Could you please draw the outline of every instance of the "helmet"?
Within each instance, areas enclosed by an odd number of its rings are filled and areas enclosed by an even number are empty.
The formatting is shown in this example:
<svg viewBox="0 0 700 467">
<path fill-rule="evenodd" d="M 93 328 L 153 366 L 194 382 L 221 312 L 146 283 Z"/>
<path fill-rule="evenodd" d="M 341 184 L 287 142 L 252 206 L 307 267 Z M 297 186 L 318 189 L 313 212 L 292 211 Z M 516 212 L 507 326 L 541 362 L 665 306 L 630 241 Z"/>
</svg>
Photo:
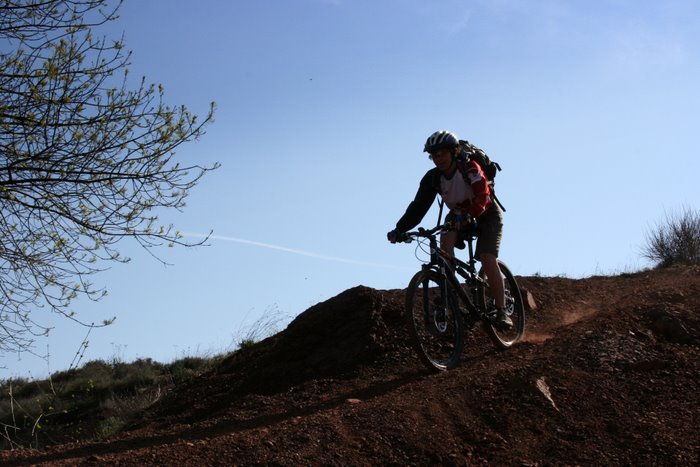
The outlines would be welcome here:
<svg viewBox="0 0 700 467">
<path fill-rule="evenodd" d="M 443 148 L 453 148 L 459 146 L 459 139 L 455 134 L 445 130 L 441 130 L 434 133 L 428 138 L 425 144 L 424 148 L 424 152 L 430 153 Z"/>
</svg>

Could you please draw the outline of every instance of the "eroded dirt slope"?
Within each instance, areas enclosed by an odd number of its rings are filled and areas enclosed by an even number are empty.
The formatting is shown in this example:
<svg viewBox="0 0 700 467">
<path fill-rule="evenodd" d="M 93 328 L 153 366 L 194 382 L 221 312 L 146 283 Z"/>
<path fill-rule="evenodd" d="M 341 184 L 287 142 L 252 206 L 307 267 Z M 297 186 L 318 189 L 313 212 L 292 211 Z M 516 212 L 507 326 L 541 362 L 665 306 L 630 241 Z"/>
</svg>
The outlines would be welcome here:
<svg viewBox="0 0 700 467">
<path fill-rule="evenodd" d="M 0 453 L 0 462 L 10 465 L 75 464 L 126 465 L 386 465 L 483 465 L 699 465 L 700 457 L 700 267 L 662 270 L 579 280 L 537 277 L 518 278 L 535 299 L 538 307 L 528 314 L 526 341 L 506 352 L 496 352 L 479 330 L 472 331 L 463 362 L 456 370 L 436 375 L 425 371 L 409 346 L 402 316 L 403 290 L 379 291 L 364 287 L 353 288 L 300 314 L 286 330 L 231 357 L 215 372 L 177 388 L 152 407 L 129 431 L 104 442 L 64 445 L 42 452 L 23 450 Z"/>
</svg>

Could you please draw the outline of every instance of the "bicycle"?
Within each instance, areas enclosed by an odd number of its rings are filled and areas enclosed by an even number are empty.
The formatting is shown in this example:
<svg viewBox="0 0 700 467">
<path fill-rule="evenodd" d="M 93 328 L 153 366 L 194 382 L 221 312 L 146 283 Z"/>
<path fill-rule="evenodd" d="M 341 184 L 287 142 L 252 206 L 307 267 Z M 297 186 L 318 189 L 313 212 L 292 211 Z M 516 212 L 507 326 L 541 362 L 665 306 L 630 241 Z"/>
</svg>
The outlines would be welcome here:
<svg viewBox="0 0 700 467">
<path fill-rule="evenodd" d="M 510 270 L 502 261 L 497 260 L 504 282 L 506 301 L 506 312 L 514 323 L 510 329 L 500 329 L 488 319 L 486 313 L 495 309 L 495 302 L 488 292 L 490 288 L 482 268 L 477 274 L 473 243 L 477 236 L 472 222 L 465 241 L 468 247 L 469 261 L 465 263 L 457 258 L 451 258 L 438 246 L 437 235 L 455 228 L 451 223 L 445 223 L 428 230 L 421 228 L 415 231 L 405 233 L 401 241 L 409 243 L 416 239 L 424 246 L 424 238 L 429 242 L 430 258 L 412 278 L 407 289 L 406 308 L 410 332 L 414 346 L 424 364 L 431 370 L 442 371 L 454 368 L 458 363 L 464 347 L 464 327 L 474 328 L 477 323 L 483 323 L 489 336 L 498 349 L 507 349 L 519 341 L 524 334 L 525 320 L 523 302 L 519 286 Z M 465 280 L 464 287 L 460 285 L 455 272 Z"/>
</svg>

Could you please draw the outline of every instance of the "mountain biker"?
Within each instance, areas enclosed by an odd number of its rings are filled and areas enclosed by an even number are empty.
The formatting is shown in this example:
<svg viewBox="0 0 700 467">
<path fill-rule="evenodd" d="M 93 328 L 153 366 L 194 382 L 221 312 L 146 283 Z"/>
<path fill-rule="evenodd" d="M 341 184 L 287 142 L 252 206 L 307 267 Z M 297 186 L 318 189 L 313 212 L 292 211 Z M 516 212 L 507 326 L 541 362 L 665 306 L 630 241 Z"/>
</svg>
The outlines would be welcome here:
<svg viewBox="0 0 700 467">
<path fill-rule="evenodd" d="M 450 210 L 445 220 L 455 223 L 457 228 L 442 234 L 440 240 L 441 247 L 450 258 L 454 258 L 454 248 L 464 248 L 464 241 L 470 225 L 469 215 L 475 220 L 478 238 L 474 257 L 481 262 L 487 277 L 497 310 L 491 310 L 486 317 L 498 327 L 509 328 L 514 324 L 505 311 L 505 298 L 503 281 L 497 261 L 502 235 L 503 219 L 502 212 L 497 203 L 493 201 L 491 188 L 481 167 L 474 161 L 457 161 L 461 150 L 458 137 L 453 133 L 442 130 L 434 133 L 427 139 L 424 148 L 435 165 L 421 180 L 416 196 L 397 223 L 395 228 L 386 235 L 391 244 L 402 240 L 404 233 L 419 224 L 430 208 L 438 193 Z M 460 171 L 459 164 L 465 164 Z"/>
</svg>

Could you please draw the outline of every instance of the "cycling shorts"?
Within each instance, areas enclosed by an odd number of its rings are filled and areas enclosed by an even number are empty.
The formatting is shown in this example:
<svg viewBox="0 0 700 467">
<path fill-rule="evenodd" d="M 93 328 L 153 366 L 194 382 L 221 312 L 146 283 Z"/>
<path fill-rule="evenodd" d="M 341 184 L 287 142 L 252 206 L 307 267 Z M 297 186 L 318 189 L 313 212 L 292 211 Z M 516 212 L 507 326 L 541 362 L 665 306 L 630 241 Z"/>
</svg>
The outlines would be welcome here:
<svg viewBox="0 0 700 467">
<path fill-rule="evenodd" d="M 498 258 L 502 238 L 503 222 L 503 218 L 502 211 L 495 202 L 492 202 L 484 213 L 477 218 L 477 240 L 474 255 L 477 260 L 480 259 L 481 253 L 491 254 Z M 468 234 L 468 225 L 465 225 L 460 228 L 456 248 L 461 249 L 465 247 L 464 243 Z M 453 214 L 449 213 L 446 218 L 446 222 L 453 220 Z"/>
</svg>

